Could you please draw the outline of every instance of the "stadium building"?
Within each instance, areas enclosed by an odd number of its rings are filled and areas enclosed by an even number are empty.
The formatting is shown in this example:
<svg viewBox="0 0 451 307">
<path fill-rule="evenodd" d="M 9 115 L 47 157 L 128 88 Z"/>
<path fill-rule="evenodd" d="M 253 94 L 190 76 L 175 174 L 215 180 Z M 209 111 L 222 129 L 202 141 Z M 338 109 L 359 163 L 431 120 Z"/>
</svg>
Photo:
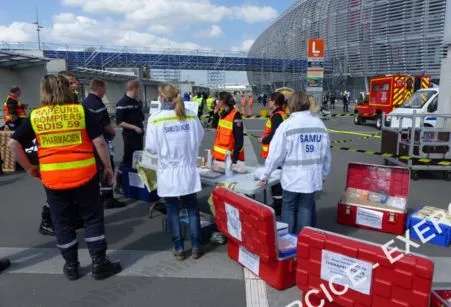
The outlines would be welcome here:
<svg viewBox="0 0 451 307">
<path fill-rule="evenodd" d="M 271 25 L 255 42 L 249 52 L 249 57 L 297 59 L 306 58 L 308 38 L 321 38 L 326 40 L 326 48 L 324 90 L 349 90 L 355 98 L 360 92 L 368 90 L 368 78 L 376 75 L 404 73 L 414 75 L 431 75 L 434 83 L 438 83 L 442 58 L 446 57 L 446 49 L 443 45 L 446 0 L 298 0 Z M 283 86 L 299 89 L 305 89 L 306 81 L 306 71 L 288 71 L 280 73 L 261 72 L 248 72 L 249 82 L 260 91 L 267 92 Z"/>
</svg>

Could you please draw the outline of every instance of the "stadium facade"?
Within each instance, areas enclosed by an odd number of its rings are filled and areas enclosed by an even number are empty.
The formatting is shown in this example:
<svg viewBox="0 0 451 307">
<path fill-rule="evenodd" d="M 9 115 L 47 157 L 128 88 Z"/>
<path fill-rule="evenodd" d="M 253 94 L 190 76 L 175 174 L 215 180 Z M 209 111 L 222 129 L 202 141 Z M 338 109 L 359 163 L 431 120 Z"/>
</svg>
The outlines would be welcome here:
<svg viewBox="0 0 451 307">
<path fill-rule="evenodd" d="M 368 78 L 377 75 L 402 73 L 414 75 L 431 75 L 434 81 L 439 81 L 441 61 L 446 55 L 446 49 L 443 45 L 446 0 L 298 0 L 258 37 L 249 52 L 249 57 L 306 59 L 308 38 L 321 38 L 326 40 L 325 76 L 324 90 L 349 90 L 354 96 L 368 89 Z M 270 92 L 276 88 L 285 86 L 297 89 L 305 89 L 306 71 L 287 71 L 283 73 L 248 72 L 249 83 L 256 87 L 257 91 Z"/>
</svg>

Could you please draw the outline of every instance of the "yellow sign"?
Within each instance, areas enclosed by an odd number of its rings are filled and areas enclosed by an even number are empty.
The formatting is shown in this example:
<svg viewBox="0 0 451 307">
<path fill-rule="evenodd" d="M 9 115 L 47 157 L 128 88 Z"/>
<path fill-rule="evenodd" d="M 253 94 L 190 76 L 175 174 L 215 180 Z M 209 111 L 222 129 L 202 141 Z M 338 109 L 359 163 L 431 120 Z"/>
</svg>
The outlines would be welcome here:
<svg viewBox="0 0 451 307">
<path fill-rule="evenodd" d="M 34 110 L 31 115 L 31 121 L 34 131 L 41 134 L 48 132 L 67 131 L 85 129 L 84 108 L 79 105 L 59 105 L 51 107 L 44 107 Z"/>
<path fill-rule="evenodd" d="M 82 140 L 81 133 L 80 131 L 73 131 L 75 132 L 70 132 L 54 134 L 45 134 L 40 136 L 40 146 L 43 148 L 61 147 L 66 146 L 77 145 L 82 144 Z"/>
</svg>

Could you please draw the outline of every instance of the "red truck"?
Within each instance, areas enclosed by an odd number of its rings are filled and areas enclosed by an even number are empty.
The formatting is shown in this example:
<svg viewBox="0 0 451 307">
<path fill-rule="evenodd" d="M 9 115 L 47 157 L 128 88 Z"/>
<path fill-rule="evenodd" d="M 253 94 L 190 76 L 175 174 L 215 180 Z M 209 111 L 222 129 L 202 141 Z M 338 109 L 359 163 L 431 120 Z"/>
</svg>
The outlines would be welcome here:
<svg viewBox="0 0 451 307">
<path fill-rule="evenodd" d="M 354 111 L 354 122 L 357 126 L 369 120 L 375 121 L 378 129 L 382 129 L 382 114 L 387 114 L 410 98 L 413 93 L 418 89 L 429 88 L 431 84 L 431 77 L 427 76 L 420 76 L 414 77 L 406 75 L 387 75 L 385 76 L 375 77 L 370 80 L 370 92 L 361 103 L 360 101 Z"/>
</svg>

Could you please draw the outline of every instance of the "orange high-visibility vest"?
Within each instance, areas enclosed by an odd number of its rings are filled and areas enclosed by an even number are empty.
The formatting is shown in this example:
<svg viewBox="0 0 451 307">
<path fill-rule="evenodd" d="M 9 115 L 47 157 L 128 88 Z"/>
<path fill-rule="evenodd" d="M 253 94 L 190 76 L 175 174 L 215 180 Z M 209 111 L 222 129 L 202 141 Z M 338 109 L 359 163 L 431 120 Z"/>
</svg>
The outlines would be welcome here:
<svg viewBox="0 0 451 307">
<path fill-rule="evenodd" d="M 214 159 L 220 161 L 224 161 L 226 152 L 229 151 L 232 155 L 235 145 L 235 140 L 233 134 L 233 124 L 235 115 L 238 111 L 234 108 L 227 116 L 222 119 L 220 119 L 218 124 L 215 141 L 212 154 Z M 239 155 L 239 160 L 243 162 L 245 158 L 244 153 L 244 148 L 241 148 Z"/>
<path fill-rule="evenodd" d="M 4 109 L 5 123 L 11 121 L 11 111 L 7 105 L 7 101 L 10 99 L 17 101 L 17 109 L 16 107 L 17 116 L 20 118 L 26 118 L 25 108 L 24 107 L 18 100 L 18 98 L 12 95 L 8 95 L 4 102 Z"/>
<path fill-rule="evenodd" d="M 279 110 L 271 115 L 271 116 L 267 121 L 265 126 L 264 133 L 263 137 L 266 137 L 270 135 L 272 130 L 272 124 L 271 120 L 274 115 L 279 114 L 281 115 L 283 120 L 286 120 L 287 116 L 286 112 L 283 110 Z M 268 155 L 269 151 L 269 144 L 262 144 L 261 157 L 264 159 L 266 159 Z"/>
<path fill-rule="evenodd" d="M 38 148 L 38 155 L 41 178 L 44 186 L 49 189 L 56 190 L 64 190 L 76 188 L 82 186 L 87 183 L 95 176 L 97 171 L 93 148 L 93 144 L 88 135 L 86 128 L 85 113 L 82 105 L 69 104 L 67 105 L 45 106 L 32 111 L 30 119 L 34 133 L 35 131 Z"/>
</svg>

